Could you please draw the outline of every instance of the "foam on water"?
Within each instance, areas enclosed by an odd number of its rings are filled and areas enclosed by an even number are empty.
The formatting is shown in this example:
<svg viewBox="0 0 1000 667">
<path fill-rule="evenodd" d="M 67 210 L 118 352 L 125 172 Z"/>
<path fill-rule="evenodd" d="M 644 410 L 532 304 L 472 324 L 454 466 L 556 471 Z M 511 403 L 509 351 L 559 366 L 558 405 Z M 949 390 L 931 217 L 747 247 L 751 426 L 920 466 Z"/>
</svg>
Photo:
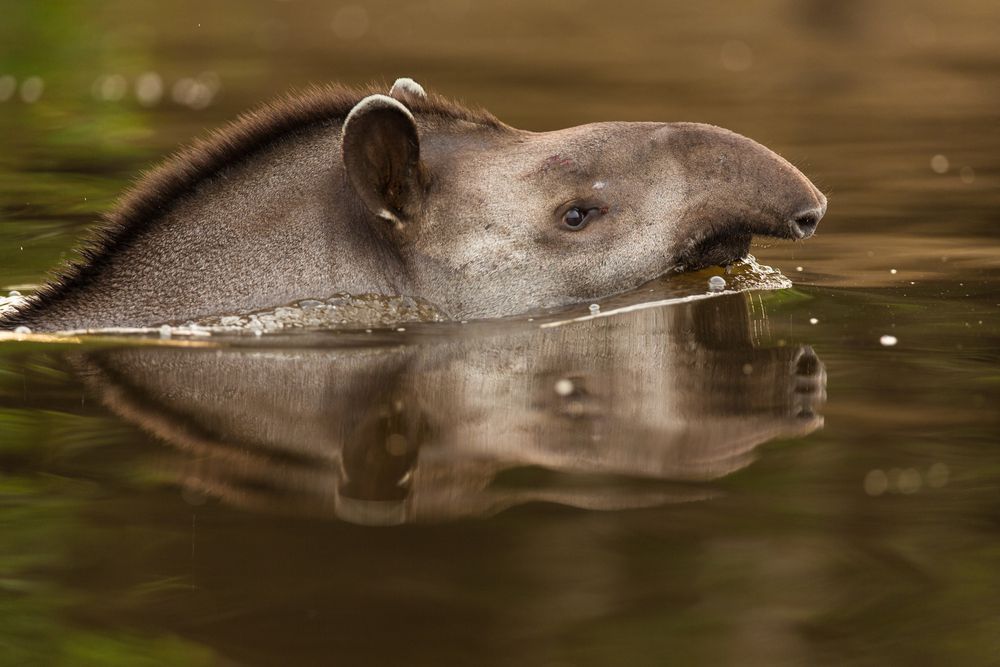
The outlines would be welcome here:
<svg viewBox="0 0 1000 667">
<path fill-rule="evenodd" d="M 449 319 L 430 303 L 422 299 L 406 296 L 389 296 L 374 294 L 353 295 L 345 293 L 339 293 L 327 299 L 303 299 L 282 307 L 241 315 L 214 316 L 185 324 L 183 328 L 216 333 L 246 333 L 256 335 L 298 330 L 386 328 L 409 322 L 441 322 Z"/>
<path fill-rule="evenodd" d="M 448 322 L 450 318 L 428 301 L 416 297 L 339 293 L 327 298 L 305 298 L 280 307 L 250 313 L 213 316 L 194 321 L 143 328 L 111 328 L 60 332 L 60 335 L 94 334 L 111 335 L 157 335 L 160 339 L 202 337 L 218 334 L 260 335 L 299 331 L 388 329 L 406 331 L 400 325 L 410 323 Z M 793 283 L 778 270 L 759 263 L 751 254 L 746 259 L 727 267 L 725 279 L 713 274 L 715 280 L 707 290 L 706 273 L 719 271 L 715 269 L 664 277 L 653 290 L 658 298 L 636 303 L 635 296 L 647 290 L 610 299 L 606 304 L 590 304 L 587 315 L 541 324 L 546 327 L 597 317 L 605 317 L 633 310 L 656 307 L 740 291 L 786 289 Z M 0 315 L 26 301 L 19 293 L 12 292 L 8 297 L 0 296 Z"/>
<path fill-rule="evenodd" d="M 728 291 L 769 290 L 786 289 L 793 286 L 792 281 L 777 269 L 760 263 L 753 255 L 748 255 L 745 259 L 730 266 L 726 278 Z"/>
</svg>

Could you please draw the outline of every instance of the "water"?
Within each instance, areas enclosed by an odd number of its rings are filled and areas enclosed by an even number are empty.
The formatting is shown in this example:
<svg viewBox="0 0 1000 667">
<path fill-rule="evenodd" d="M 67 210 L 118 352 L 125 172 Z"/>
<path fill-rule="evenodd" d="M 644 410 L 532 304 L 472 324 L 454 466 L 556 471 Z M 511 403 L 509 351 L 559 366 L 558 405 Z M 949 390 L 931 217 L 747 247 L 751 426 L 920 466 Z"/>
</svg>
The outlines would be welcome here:
<svg viewBox="0 0 1000 667">
<path fill-rule="evenodd" d="M 487 107 L 511 124 L 541 130 L 596 120 L 697 120 L 727 126 L 772 147 L 798 165 L 831 197 L 829 213 L 808 243 L 757 242 L 756 264 L 660 279 L 636 292 L 556 312 L 494 322 L 442 322 L 401 300 L 349 327 L 311 302 L 277 315 L 280 322 L 311 323 L 245 336 L 250 321 L 213 322 L 208 335 L 152 332 L 0 341 L 0 665 L 271 664 L 765 665 L 1000 664 L 1000 374 L 1000 255 L 995 216 L 1000 207 L 1000 56 L 995 41 L 1000 9 L 978 2 L 799 3 L 755 0 L 735 12 L 722 3 L 470 2 L 359 2 L 338 7 L 301 0 L 293 3 L 7 3 L 0 36 L 0 293 L 30 293 L 136 174 L 182 143 L 266 98 L 313 81 L 413 78 L 428 87 Z M 712 276 L 725 279 L 725 292 L 707 297 Z"/>
</svg>

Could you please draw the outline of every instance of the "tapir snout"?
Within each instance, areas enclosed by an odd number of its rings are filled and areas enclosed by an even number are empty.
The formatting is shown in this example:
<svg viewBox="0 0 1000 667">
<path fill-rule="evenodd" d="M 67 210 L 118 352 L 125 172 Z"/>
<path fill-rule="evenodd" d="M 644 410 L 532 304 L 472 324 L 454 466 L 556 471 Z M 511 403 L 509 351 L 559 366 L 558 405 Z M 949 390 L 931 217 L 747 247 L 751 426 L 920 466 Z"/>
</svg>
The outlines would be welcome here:
<svg viewBox="0 0 1000 667">
<path fill-rule="evenodd" d="M 725 264 L 746 254 L 752 236 L 757 235 L 800 240 L 812 237 L 827 209 L 827 198 L 802 172 L 778 154 L 753 140 L 723 128 L 699 123 L 674 123 L 663 127 L 663 139 L 675 161 L 686 175 L 687 195 L 680 226 L 689 241 L 677 255 L 684 268 L 693 269 L 714 264 Z"/>
</svg>

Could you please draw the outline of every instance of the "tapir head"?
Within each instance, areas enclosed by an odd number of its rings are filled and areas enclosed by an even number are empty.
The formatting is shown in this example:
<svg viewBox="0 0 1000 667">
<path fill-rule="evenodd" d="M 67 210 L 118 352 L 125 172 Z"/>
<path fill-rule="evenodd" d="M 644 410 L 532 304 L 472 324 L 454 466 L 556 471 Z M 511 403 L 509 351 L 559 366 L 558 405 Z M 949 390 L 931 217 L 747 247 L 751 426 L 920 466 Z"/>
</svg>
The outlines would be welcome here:
<svg viewBox="0 0 1000 667">
<path fill-rule="evenodd" d="M 396 248 L 417 291 L 457 317 L 486 317 L 566 304 L 623 292 L 668 272 L 727 264 L 746 256 L 753 234 L 798 240 L 810 237 L 826 210 L 826 198 L 800 171 L 769 149 L 745 137 L 714 126 L 691 123 L 599 123 L 542 133 L 416 116 L 408 108 L 425 94 L 417 84 L 401 79 L 389 95 L 372 95 L 361 100 L 347 117 L 343 131 L 343 156 L 347 177 L 381 235 Z"/>
</svg>

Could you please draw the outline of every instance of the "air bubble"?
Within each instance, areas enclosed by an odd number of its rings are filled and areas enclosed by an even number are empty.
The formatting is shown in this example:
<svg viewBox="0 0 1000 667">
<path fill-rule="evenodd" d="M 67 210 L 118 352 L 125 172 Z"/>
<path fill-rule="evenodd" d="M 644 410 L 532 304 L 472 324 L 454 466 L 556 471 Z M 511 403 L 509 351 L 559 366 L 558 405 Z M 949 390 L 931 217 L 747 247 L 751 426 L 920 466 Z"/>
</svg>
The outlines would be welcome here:
<svg viewBox="0 0 1000 667">
<path fill-rule="evenodd" d="M 720 276 L 712 276 L 708 281 L 708 287 L 710 291 L 716 291 L 714 292 L 723 291 L 726 287 L 726 280 Z"/>
<path fill-rule="evenodd" d="M 31 334 L 32 332 L 30 328 L 22 325 L 15 328 L 13 333 L 21 335 Z"/>
<path fill-rule="evenodd" d="M 589 305 L 589 309 L 591 313 L 598 313 L 600 310 L 600 305 L 596 304 L 591 304 Z"/>
<path fill-rule="evenodd" d="M 554 389 L 557 395 L 564 397 L 570 396 L 574 392 L 575 388 L 573 383 L 570 379 L 564 378 L 557 381 L 554 386 Z"/>
</svg>

